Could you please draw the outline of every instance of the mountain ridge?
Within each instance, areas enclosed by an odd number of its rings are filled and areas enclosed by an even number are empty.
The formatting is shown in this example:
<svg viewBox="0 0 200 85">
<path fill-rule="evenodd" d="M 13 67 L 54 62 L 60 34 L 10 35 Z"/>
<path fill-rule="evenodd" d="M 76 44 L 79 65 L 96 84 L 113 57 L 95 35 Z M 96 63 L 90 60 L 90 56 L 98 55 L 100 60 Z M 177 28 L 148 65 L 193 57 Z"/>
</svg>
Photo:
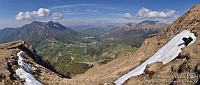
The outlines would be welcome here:
<svg viewBox="0 0 200 85">
<path fill-rule="evenodd" d="M 58 40 L 66 42 L 70 42 L 70 39 L 74 39 L 74 38 L 79 36 L 79 33 L 56 22 L 55 23 L 52 21 L 47 22 L 43 22 L 33 21 L 32 23 L 24 25 L 24 26 L 16 28 L 7 28 L 0 30 L 0 39 L 1 37 L 0 43 L 12 41 L 20 39 L 27 41 L 35 45 L 37 43 L 32 43 L 33 42 L 40 42 L 44 39 L 51 37 L 52 37 Z M 66 37 L 63 37 L 64 36 Z"/>
<path fill-rule="evenodd" d="M 155 31 L 159 31 L 168 26 L 167 24 L 156 21 L 146 20 L 144 21 L 143 21 L 139 23 L 129 23 L 121 27 L 115 28 L 111 30 L 112 31 L 103 36 L 113 37 L 117 37 L 115 36 L 119 35 L 117 36 L 121 35 L 120 36 L 124 35 L 129 32 L 135 32 L 131 34 L 138 33 L 133 31 L 138 31 L 140 35 L 141 34 L 145 34 L 146 32 L 146 34 L 150 33 L 150 34 L 154 32 Z M 114 34 L 118 34 L 116 35 Z"/>
</svg>

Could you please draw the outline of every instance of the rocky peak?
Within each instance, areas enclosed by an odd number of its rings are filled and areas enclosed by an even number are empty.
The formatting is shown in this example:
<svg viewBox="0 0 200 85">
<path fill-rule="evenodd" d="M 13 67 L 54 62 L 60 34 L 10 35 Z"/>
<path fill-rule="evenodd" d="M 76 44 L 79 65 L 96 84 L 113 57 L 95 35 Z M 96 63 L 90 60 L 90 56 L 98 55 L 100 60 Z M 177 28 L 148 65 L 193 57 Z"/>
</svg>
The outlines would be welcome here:
<svg viewBox="0 0 200 85">
<path fill-rule="evenodd" d="M 149 24 L 153 25 L 159 22 L 159 21 L 146 20 L 139 23 L 140 24 Z"/>
<path fill-rule="evenodd" d="M 38 24 L 42 24 L 43 23 L 38 21 L 34 21 L 30 24 L 34 24 L 34 25 Z"/>
<path fill-rule="evenodd" d="M 51 28 L 60 30 L 65 31 L 63 30 L 70 29 L 57 22 L 49 21 L 47 24 L 48 27 Z"/>
<path fill-rule="evenodd" d="M 23 28 L 31 29 L 29 28 L 33 29 L 31 28 L 35 29 L 37 28 L 46 29 L 50 29 L 48 28 L 52 29 L 65 30 L 67 27 L 64 26 L 57 22 L 49 21 L 50 22 L 45 22 L 33 21 L 32 23 L 24 25 Z M 68 28 L 68 29 L 69 29 L 70 28 Z"/>
<path fill-rule="evenodd" d="M 48 24 L 54 24 L 54 22 L 53 21 L 49 21 Z"/>
</svg>

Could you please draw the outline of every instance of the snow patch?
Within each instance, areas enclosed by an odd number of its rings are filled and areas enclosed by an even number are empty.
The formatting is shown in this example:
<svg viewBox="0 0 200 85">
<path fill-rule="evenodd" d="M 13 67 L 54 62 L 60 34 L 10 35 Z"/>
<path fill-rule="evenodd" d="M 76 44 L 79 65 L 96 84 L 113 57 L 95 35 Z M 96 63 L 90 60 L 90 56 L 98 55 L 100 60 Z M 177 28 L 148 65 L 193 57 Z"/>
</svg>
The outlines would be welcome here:
<svg viewBox="0 0 200 85">
<path fill-rule="evenodd" d="M 55 27 L 59 27 L 55 24 L 54 25 Z"/>
<path fill-rule="evenodd" d="M 23 58 L 24 53 L 25 52 L 21 51 L 17 53 L 18 59 L 18 65 L 22 66 L 20 67 L 22 68 L 17 68 L 19 69 L 15 70 L 16 73 L 20 78 L 21 79 L 26 82 L 23 83 L 26 85 L 43 85 L 33 77 L 30 73 L 30 71 L 31 67 L 25 62 Z M 24 68 L 29 72 L 24 71 L 23 68 Z"/>
<path fill-rule="evenodd" d="M 25 54 L 23 53 L 25 52 L 21 51 L 17 53 L 18 59 L 19 57 L 18 61 L 18 65 L 19 65 L 24 68 L 29 72 L 30 72 L 30 67 L 25 61 L 24 63 L 24 59 L 21 57 Z"/>
<path fill-rule="evenodd" d="M 21 78 L 24 82 L 25 80 L 24 85 L 43 85 L 38 81 L 29 73 L 28 73 L 21 68 L 17 68 L 19 69 L 15 70 L 16 74 L 20 77 L 20 80 Z"/>
<path fill-rule="evenodd" d="M 145 72 L 144 71 L 147 65 L 150 64 L 154 63 L 155 62 L 163 62 L 161 63 L 166 64 L 177 57 L 180 52 L 182 52 L 181 48 L 185 47 L 184 42 L 182 39 L 185 37 L 187 38 L 191 37 L 193 40 L 193 41 L 189 43 L 189 45 L 195 42 L 196 40 L 196 39 L 195 35 L 188 30 L 185 30 L 175 36 L 164 46 L 160 49 L 151 57 L 143 63 L 128 73 L 124 75 L 117 79 L 114 83 L 116 83 L 116 85 L 120 85 L 122 84 L 128 79 L 133 76 L 136 76 L 141 74 Z"/>
<path fill-rule="evenodd" d="M 29 72 L 30 72 L 30 67 L 27 63 L 22 60 L 19 59 L 18 61 L 18 65 L 19 65 L 24 68 Z"/>
</svg>

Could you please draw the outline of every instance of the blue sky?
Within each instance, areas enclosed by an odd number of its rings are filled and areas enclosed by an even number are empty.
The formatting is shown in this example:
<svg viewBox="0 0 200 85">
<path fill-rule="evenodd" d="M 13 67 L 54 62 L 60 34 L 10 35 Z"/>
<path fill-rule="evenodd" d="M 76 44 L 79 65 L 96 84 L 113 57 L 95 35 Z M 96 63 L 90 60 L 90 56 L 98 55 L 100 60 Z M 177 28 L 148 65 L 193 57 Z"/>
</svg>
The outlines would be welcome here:
<svg viewBox="0 0 200 85">
<path fill-rule="evenodd" d="M 183 14 L 190 8 L 200 2 L 199 0 L 144 0 L 0 0 L 0 9 L 1 13 L 0 18 L 0 28 L 11 27 L 18 27 L 31 22 L 35 20 L 38 21 L 50 21 L 50 20 L 59 22 L 67 26 L 91 24 L 100 24 L 100 25 L 112 23 L 118 24 L 117 23 L 135 22 L 139 22 L 143 20 L 159 20 L 159 21 L 168 23 L 172 22 L 177 18 Z"/>
</svg>

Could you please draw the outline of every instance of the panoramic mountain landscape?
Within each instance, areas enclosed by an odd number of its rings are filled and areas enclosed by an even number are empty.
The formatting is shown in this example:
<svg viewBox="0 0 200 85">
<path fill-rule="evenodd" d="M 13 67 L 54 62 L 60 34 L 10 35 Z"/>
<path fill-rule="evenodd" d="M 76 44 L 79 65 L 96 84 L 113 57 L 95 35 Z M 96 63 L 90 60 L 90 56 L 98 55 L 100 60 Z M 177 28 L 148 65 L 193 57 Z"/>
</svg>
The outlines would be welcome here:
<svg viewBox="0 0 200 85">
<path fill-rule="evenodd" d="M 152 35 L 157 33 L 162 29 L 168 25 L 162 23 L 158 23 L 158 21 L 147 21 L 149 20 L 136 24 L 137 25 L 146 24 L 139 27 L 134 27 L 125 25 L 109 31 L 99 28 L 94 28 L 83 30 L 79 32 L 75 31 L 56 22 L 51 21 L 47 22 L 45 22 L 33 21 L 32 23 L 24 25 L 24 26 L 16 28 L 7 28 L 0 30 L 1 42 L 2 43 L 14 41 L 18 40 L 22 40 L 27 42 L 31 44 L 43 59 L 48 61 L 54 66 L 57 71 L 65 75 L 69 75 L 70 74 L 72 75 L 82 73 L 86 71 L 90 68 L 96 63 L 106 63 L 117 57 L 119 55 L 125 54 L 127 52 L 135 52 L 145 39 Z M 117 31 L 116 30 L 120 30 L 118 32 L 123 32 L 124 36 L 125 37 L 119 37 L 112 34 L 119 34 L 117 33 L 112 33 Z M 159 24 L 164 25 L 159 27 L 158 27 L 157 24 Z M 149 28 L 145 28 L 146 25 L 150 25 Z M 112 37 L 104 37 L 108 35 L 114 36 Z M 129 39 L 133 40 L 132 42 L 127 40 L 129 40 Z M 121 29 L 126 29 L 128 30 L 123 30 L 121 31 Z M 135 36 L 133 37 L 127 37 L 129 36 Z M 126 37 L 126 39 L 123 38 Z M 156 23 L 151 23 L 154 22 Z"/>
<path fill-rule="evenodd" d="M 2 14 L 2 20 L 0 20 L 0 61 L 1 65 L 0 76 L 0 84 L 5 85 L 200 85 L 200 81 L 199 77 L 200 71 L 200 57 L 199 59 L 200 47 L 199 35 L 200 33 L 200 6 L 197 1 L 195 1 L 188 3 L 184 1 L 180 6 L 185 6 L 183 7 L 176 7 L 175 2 L 170 8 L 168 2 L 174 2 L 169 0 L 165 5 L 158 5 L 159 1 L 148 4 L 141 4 L 148 1 L 132 1 L 128 0 L 127 2 L 117 0 L 120 4 L 115 4 L 110 1 L 101 2 L 97 1 L 91 3 L 85 0 L 85 2 L 78 0 L 67 2 L 63 0 L 51 0 L 39 2 L 30 0 L 24 7 L 31 6 L 22 10 L 17 10 L 22 8 L 18 6 L 17 2 L 12 5 L 17 7 L 14 9 L 8 7 L 3 3 L 9 3 L 9 1 L 2 0 L 0 4 L 0 8 L 7 13 L 9 8 L 14 11 L 9 14 Z M 129 3 L 135 3 L 135 11 L 131 8 L 133 4 Z M 13 17 L 12 13 L 16 15 L 14 20 L 7 17 Z M 152 6 L 157 4 L 160 8 Z M 48 8 L 37 8 L 41 6 Z M 1 6 L 5 6 L 4 10 Z M 46 3 L 45 5 L 41 3 Z"/>
</svg>

